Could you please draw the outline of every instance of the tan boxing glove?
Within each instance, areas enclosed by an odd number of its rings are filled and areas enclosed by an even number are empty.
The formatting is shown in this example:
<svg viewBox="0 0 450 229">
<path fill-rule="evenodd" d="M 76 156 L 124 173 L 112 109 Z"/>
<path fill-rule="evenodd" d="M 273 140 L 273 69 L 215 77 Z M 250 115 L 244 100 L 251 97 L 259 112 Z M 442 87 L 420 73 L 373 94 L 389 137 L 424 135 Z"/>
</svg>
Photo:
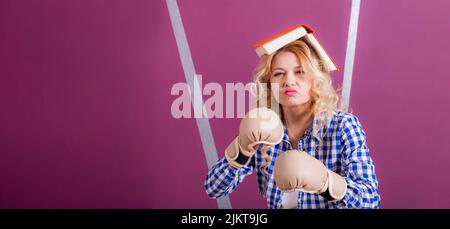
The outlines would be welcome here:
<svg viewBox="0 0 450 229">
<path fill-rule="evenodd" d="M 280 190 L 287 192 L 298 191 L 315 194 L 321 194 L 326 198 L 332 200 L 340 200 L 345 196 L 347 189 L 347 184 L 344 177 L 326 168 L 322 162 L 304 152 L 296 150 L 290 150 L 282 153 L 276 158 L 274 169 L 274 177 L 276 184 Z"/>
<path fill-rule="evenodd" d="M 270 146 L 278 144 L 282 141 L 284 130 L 283 125 L 278 115 L 272 110 L 264 107 L 262 108 L 255 108 L 249 111 L 241 121 L 239 131 L 239 136 L 234 139 L 225 150 L 225 156 L 230 165 L 236 168 L 241 168 L 247 164 L 256 151 L 258 145 L 262 144 Z"/>
</svg>

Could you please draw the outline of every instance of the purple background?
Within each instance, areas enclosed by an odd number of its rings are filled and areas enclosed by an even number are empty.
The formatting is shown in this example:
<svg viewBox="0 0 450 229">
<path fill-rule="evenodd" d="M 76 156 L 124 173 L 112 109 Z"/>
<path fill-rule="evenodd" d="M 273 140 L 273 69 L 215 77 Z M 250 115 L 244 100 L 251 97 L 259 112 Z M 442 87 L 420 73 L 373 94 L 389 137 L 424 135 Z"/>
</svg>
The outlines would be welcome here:
<svg viewBox="0 0 450 229">
<path fill-rule="evenodd" d="M 173 119 L 170 112 L 171 102 L 178 97 L 170 94 L 172 85 L 185 80 L 165 1 L 161 0 L 69 0 L 2 0 L 0 7 L 0 208 L 217 208 L 216 201 L 207 198 L 203 184 L 207 168 L 195 119 Z M 450 112 L 450 94 L 448 90 L 450 69 L 446 66 L 450 35 L 450 2 L 445 0 L 384 0 L 362 1 L 351 96 L 351 106 L 365 128 L 379 180 L 383 208 L 450 208 L 450 196 L 443 193 L 450 188 L 448 165 L 450 154 L 444 143 L 450 142 L 450 123 L 445 122 Z M 342 70 L 332 75 L 338 87 L 342 82 L 351 0 L 223 1 L 178 1 L 197 73 L 203 75 L 203 85 L 209 82 L 228 83 L 250 81 L 258 59 L 251 45 L 292 25 L 306 23 L 316 30 L 316 35 Z M 266 208 L 266 202 L 257 192 L 256 176 L 251 175 L 230 195 L 233 208 Z M 223 150 L 237 133 L 240 119 L 210 119 L 211 126 L 219 156 L 223 156 Z"/>
</svg>

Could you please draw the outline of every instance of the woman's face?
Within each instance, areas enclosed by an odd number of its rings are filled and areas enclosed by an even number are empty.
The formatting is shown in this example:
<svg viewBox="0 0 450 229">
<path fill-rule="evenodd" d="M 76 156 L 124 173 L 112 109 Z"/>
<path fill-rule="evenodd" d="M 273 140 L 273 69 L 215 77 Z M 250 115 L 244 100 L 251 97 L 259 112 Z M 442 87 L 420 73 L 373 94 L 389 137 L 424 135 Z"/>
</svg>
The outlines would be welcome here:
<svg viewBox="0 0 450 229">
<path fill-rule="evenodd" d="M 272 93 L 277 101 L 279 103 L 283 106 L 296 106 L 304 104 L 311 100 L 310 91 L 312 84 L 312 77 L 304 72 L 300 62 L 295 54 L 287 51 L 279 52 L 273 61 L 273 67 L 270 79 Z"/>
</svg>

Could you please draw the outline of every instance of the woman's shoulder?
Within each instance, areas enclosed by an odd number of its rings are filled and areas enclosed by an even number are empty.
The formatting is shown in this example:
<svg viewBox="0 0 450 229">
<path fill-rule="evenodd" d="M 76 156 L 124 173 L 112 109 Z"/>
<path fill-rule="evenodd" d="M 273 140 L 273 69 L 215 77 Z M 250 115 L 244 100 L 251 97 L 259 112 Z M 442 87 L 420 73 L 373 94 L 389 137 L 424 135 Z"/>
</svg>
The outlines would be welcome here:
<svg viewBox="0 0 450 229">
<path fill-rule="evenodd" d="M 338 127 L 343 128 L 350 126 L 361 126 L 360 122 L 357 116 L 354 114 L 348 112 L 338 111 L 334 111 L 333 114 L 332 123 L 333 123 L 338 126 Z"/>
</svg>

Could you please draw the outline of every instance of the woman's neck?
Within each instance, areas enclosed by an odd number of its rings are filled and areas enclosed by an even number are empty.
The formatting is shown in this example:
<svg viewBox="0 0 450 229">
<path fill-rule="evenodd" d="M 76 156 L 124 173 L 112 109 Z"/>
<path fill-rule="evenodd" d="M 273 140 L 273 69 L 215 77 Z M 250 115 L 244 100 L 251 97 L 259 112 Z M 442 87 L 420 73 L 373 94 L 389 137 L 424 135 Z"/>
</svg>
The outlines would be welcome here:
<svg viewBox="0 0 450 229">
<path fill-rule="evenodd" d="M 308 102 L 306 103 L 301 105 L 295 106 L 283 107 L 283 111 L 284 115 L 285 123 L 287 127 L 289 126 L 301 124 L 309 123 L 312 121 L 313 117 L 312 102 Z"/>
<path fill-rule="evenodd" d="M 291 138 L 296 138 L 294 139 L 300 138 L 309 127 L 312 122 L 314 117 L 312 107 L 312 101 L 298 106 L 283 107 L 283 116 L 285 121 L 285 125 Z"/>
</svg>

